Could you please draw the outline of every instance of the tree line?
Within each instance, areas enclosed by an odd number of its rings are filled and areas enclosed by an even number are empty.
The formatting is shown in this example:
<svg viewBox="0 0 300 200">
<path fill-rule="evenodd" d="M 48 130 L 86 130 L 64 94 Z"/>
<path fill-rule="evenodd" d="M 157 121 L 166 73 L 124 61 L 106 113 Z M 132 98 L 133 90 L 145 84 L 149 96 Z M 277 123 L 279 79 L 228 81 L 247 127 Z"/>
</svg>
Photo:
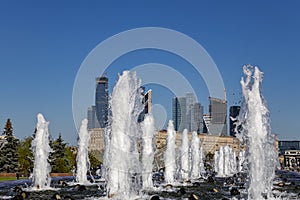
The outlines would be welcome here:
<svg viewBox="0 0 300 200">
<path fill-rule="evenodd" d="M 34 132 L 32 136 L 27 137 L 22 140 L 20 140 L 13 135 L 13 127 L 10 119 L 7 119 L 6 123 L 4 127 L 3 135 L 0 142 L 0 173 L 20 173 L 29 176 L 33 169 L 34 165 L 33 155 L 31 147 L 31 143 L 35 136 Z M 51 167 L 52 173 L 69 173 L 74 172 L 76 165 L 76 149 L 71 147 L 65 142 L 60 134 L 56 140 L 50 139 L 50 147 L 54 150 L 50 153 L 49 160 Z M 93 154 L 89 154 L 90 163 L 92 168 L 99 167 L 101 163 Z"/>
</svg>

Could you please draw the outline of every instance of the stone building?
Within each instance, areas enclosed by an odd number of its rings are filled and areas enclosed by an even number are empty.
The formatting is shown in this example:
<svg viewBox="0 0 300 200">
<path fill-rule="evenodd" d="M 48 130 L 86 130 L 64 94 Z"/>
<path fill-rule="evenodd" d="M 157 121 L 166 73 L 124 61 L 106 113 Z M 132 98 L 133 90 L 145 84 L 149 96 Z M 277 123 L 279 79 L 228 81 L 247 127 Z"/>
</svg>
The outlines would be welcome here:
<svg viewBox="0 0 300 200">
<path fill-rule="evenodd" d="M 286 152 L 285 150 L 284 159 L 284 167 L 288 169 L 295 170 L 295 169 L 299 170 L 300 166 L 300 150 L 287 150 Z"/>
<path fill-rule="evenodd" d="M 224 146 L 229 145 L 235 152 L 237 156 L 238 154 L 243 147 L 240 147 L 240 142 L 237 138 L 229 136 L 222 136 L 212 135 L 202 134 L 198 134 L 199 139 L 200 138 L 203 149 L 205 153 L 206 154 L 210 153 L 212 154 L 222 146 Z M 166 145 L 166 141 L 167 131 L 163 130 L 158 132 L 155 138 L 155 142 L 156 146 L 157 149 L 161 149 L 165 147 Z M 177 146 L 181 146 L 181 132 L 177 132 L 176 137 L 176 144 Z M 190 142 L 192 138 L 192 133 L 190 132 L 188 135 L 189 137 Z"/>
<path fill-rule="evenodd" d="M 104 128 L 93 128 L 95 129 L 90 129 L 89 132 L 90 136 L 89 151 L 97 150 L 98 151 L 102 151 L 104 148 Z"/>
</svg>

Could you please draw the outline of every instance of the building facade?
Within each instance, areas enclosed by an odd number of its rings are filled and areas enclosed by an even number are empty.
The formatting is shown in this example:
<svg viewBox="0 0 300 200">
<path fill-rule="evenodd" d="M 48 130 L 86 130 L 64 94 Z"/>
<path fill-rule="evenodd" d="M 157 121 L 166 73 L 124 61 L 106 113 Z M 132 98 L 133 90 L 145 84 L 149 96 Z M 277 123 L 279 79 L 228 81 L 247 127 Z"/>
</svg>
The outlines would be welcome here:
<svg viewBox="0 0 300 200">
<path fill-rule="evenodd" d="M 186 129 L 189 131 L 197 131 L 198 133 L 202 132 L 203 128 L 203 106 L 198 102 L 196 102 L 196 99 L 193 93 L 187 93 L 185 97 L 174 97 L 172 101 L 172 117 L 174 125 L 175 130 L 178 131 L 184 131 L 182 130 Z"/>
<path fill-rule="evenodd" d="M 209 105 L 210 125 L 208 132 L 208 134 L 213 135 L 222 135 L 226 136 L 227 134 L 227 101 L 225 100 L 220 99 L 211 97 L 209 97 L 210 105 Z"/>
<path fill-rule="evenodd" d="M 299 170 L 300 166 L 300 150 L 287 150 L 286 152 L 285 150 L 284 157 L 284 167 L 285 167 L 289 169 L 295 169 Z"/>
<path fill-rule="evenodd" d="M 187 125 L 186 112 L 186 98 L 184 97 L 174 97 L 172 101 L 172 117 L 174 125 L 174 129 L 177 131 L 183 131 L 186 127 L 187 129 L 186 123 Z"/>
<path fill-rule="evenodd" d="M 96 151 L 103 152 L 104 150 L 104 135 L 105 129 L 103 128 L 94 128 L 89 130 L 90 140 L 88 149 L 90 150 L 88 151 Z"/>
<path fill-rule="evenodd" d="M 195 131 L 196 127 L 194 106 L 195 102 L 196 102 L 195 97 L 193 94 L 194 93 L 186 93 L 186 97 L 185 95 L 186 101 L 186 128 L 190 131 Z"/>
<path fill-rule="evenodd" d="M 88 125 L 88 129 L 99 128 L 100 128 L 100 125 L 96 115 L 96 107 L 94 106 L 90 106 L 88 109 L 87 113 Z"/>
<path fill-rule="evenodd" d="M 279 154 L 280 155 L 284 155 L 285 153 L 285 151 L 292 150 L 300 150 L 300 141 L 296 140 L 282 140 L 278 142 Z"/>
<path fill-rule="evenodd" d="M 152 113 L 152 90 L 150 90 L 152 89 L 148 90 L 144 96 L 144 101 L 143 101 L 145 112 L 145 114 L 150 113 Z"/>
<path fill-rule="evenodd" d="M 101 128 L 105 128 L 107 124 L 108 116 L 108 78 L 104 76 L 96 78 L 96 91 L 95 98 L 96 116 L 97 117 L 100 127 Z"/>
<path fill-rule="evenodd" d="M 230 127 L 229 131 L 230 129 L 230 136 L 235 136 L 237 132 L 235 132 L 239 129 L 237 128 L 236 130 L 236 127 L 237 119 L 236 119 L 240 112 L 240 108 L 242 107 L 238 106 L 231 106 L 229 110 L 229 115 Z"/>
<path fill-rule="evenodd" d="M 240 141 L 237 138 L 229 136 L 222 136 L 212 135 L 202 134 L 198 134 L 198 136 L 201 141 L 201 145 L 203 149 L 205 154 L 214 154 L 216 150 L 220 150 L 219 149 L 222 145 L 223 147 L 227 145 L 229 146 L 235 151 L 236 155 L 239 155 L 239 151 L 244 150 L 244 147 L 240 145 Z M 157 132 L 155 139 L 156 148 L 159 149 L 163 149 L 166 147 L 166 143 L 167 131 L 164 130 L 162 131 Z M 182 132 L 177 131 L 176 138 L 176 144 L 179 148 L 181 146 L 181 142 Z M 189 131 L 188 135 L 190 142 L 192 139 L 192 133 L 190 132 Z"/>
<path fill-rule="evenodd" d="M 204 114 L 203 117 L 203 133 L 208 134 L 210 129 L 211 117 L 209 114 Z"/>
<path fill-rule="evenodd" d="M 192 124 L 191 130 L 195 130 L 199 133 L 203 133 L 203 106 L 199 103 L 194 103 L 194 107 L 193 112 L 194 116 L 194 120 Z"/>
<path fill-rule="evenodd" d="M 143 97 L 142 101 L 143 105 L 143 111 L 139 114 L 138 119 L 138 121 L 139 123 L 143 121 L 145 117 L 146 114 L 151 113 L 152 113 L 152 91 L 151 89 L 149 90 L 145 93 L 145 88 L 143 87 L 141 87 L 141 93 Z"/>
</svg>

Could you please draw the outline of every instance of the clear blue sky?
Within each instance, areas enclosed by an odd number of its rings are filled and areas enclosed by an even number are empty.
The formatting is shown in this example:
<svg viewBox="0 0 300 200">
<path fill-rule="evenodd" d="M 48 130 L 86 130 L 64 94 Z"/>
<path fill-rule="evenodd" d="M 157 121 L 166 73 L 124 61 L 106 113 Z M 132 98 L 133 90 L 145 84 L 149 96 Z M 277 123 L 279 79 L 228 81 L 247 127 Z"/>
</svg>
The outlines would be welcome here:
<svg viewBox="0 0 300 200">
<path fill-rule="evenodd" d="M 265 73 L 263 85 L 263 94 L 267 100 L 271 115 L 273 133 L 279 134 L 279 139 L 300 139 L 300 125 L 299 121 L 300 107 L 298 106 L 300 81 L 299 77 L 300 43 L 300 3 L 296 1 L 253 1 L 249 2 L 243 1 L 119 1 L 8 1 L 2 0 L 0 4 L 0 72 L 1 77 L 0 92 L 0 126 L 4 127 L 7 118 L 11 118 L 14 128 L 14 132 L 17 137 L 23 138 L 32 134 L 36 123 L 36 114 L 42 112 L 46 119 L 50 121 L 50 132 L 55 139 L 60 131 L 64 139 L 71 144 L 76 144 L 77 133 L 73 122 L 72 111 L 72 91 L 76 73 L 84 59 L 92 49 L 102 41 L 115 34 L 129 29 L 149 26 L 170 28 L 181 32 L 193 38 L 205 48 L 217 65 L 223 78 L 227 90 L 228 104 L 232 105 L 240 99 L 240 86 L 239 82 L 242 75 L 242 66 L 249 63 L 258 66 Z M 111 89 L 116 79 L 117 73 L 124 69 L 133 67 L 144 62 L 155 62 L 181 66 L 181 61 L 175 62 L 177 58 L 158 51 L 136 52 L 122 57 L 112 64 L 108 73 Z M 171 94 L 158 88 L 156 95 L 154 85 L 154 102 L 165 105 L 169 119 L 171 107 Z M 208 101 L 207 90 L 197 96 L 207 111 Z M 145 60 L 140 59 L 141 55 Z"/>
</svg>

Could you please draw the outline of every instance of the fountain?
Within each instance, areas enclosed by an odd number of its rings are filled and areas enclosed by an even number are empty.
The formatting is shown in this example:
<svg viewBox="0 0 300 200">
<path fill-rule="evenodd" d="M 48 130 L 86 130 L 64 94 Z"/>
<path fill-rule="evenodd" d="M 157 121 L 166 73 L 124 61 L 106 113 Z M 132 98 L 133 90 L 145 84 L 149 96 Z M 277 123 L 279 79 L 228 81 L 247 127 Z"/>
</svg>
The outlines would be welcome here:
<svg viewBox="0 0 300 200">
<path fill-rule="evenodd" d="M 145 117 L 145 118 L 142 124 L 143 135 L 142 156 L 142 181 L 143 189 L 152 189 L 153 187 L 152 174 L 153 167 L 154 153 L 154 135 L 155 133 L 154 120 L 153 116 L 150 114 Z"/>
<path fill-rule="evenodd" d="M 32 175 L 33 185 L 33 189 L 46 189 L 50 187 L 51 177 L 50 178 L 51 167 L 48 161 L 49 154 L 52 150 L 50 146 L 49 145 L 49 136 L 48 127 L 49 123 L 48 121 L 47 123 L 42 114 L 39 113 L 37 116 L 37 122 L 35 136 L 34 140 L 32 142 L 32 149 L 34 156 L 34 166 Z"/>
<path fill-rule="evenodd" d="M 192 160 L 191 169 L 191 179 L 195 179 L 199 178 L 200 172 L 199 168 L 200 160 L 199 148 L 200 144 L 200 140 L 198 136 L 197 132 L 194 131 L 192 134 L 191 149 L 191 156 Z"/>
<path fill-rule="evenodd" d="M 88 121 L 87 119 L 83 119 L 81 125 L 78 135 L 78 148 L 76 160 L 77 164 L 76 179 L 77 182 L 83 184 L 88 184 L 89 182 L 87 179 L 87 174 L 90 165 L 88 155 L 88 148 L 90 137 L 87 128 Z"/>
<path fill-rule="evenodd" d="M 234 151 L 227 145 L 225 147 L 221 146 L 219 150 L 215 152 L 215 159 L 214 157 L 215 165 L 215 171 L 219 177 L 225 177 L 233 175 L 236 171 L 237 166 L 236 161 L 236 156 Z"/>
<path fill-rule="evenodd" d="M 101 176 L 104 180 L 108 180 L 108 174 L 109 160 L 109 156 L 110 152 L 109 149 L 110 145 L 111 127 L 111 115 L 109 115 L 108 118 L 108 122 L 107 126 L 104 131 L 104 149 L 103 162 L 101 166 Z"/>
<path fill-rule="evenodd" d="M 262 80 L 262 73 L 257 67 L 253 68 L 252 66 L 248 65 L 243 68 L 246 79 L 242 78 L 241 81 L 242 90 L 244 99 L 238 119 L 239 125 L 242 125 L 241 134 L 237 135 L 242 141 L 246 141 L 247 145 L 247 152 L 246 161 L 248 162 L 249 174 L 248 199 L 253 199 L 258 200 L 268 198 L 272 198 L 272 193 L 273 180 L 275 176 L 275 167 L 277 163 L 277 157 L 274 142 L 275 142 L 274 138 L 271 134 L 269 112 L 267 108 L 266 103 L 260 89 Z"/>
<path fill-rule="evenodd" d="M 231 159 L 230 153 L 230 149 L 228 145 L 226 145 L 223 150 L 224 150 L 224 174 L 225 176 L 229 176 L 231 175 L 230 170 L 230 161 L 231 163 L 230 159 Z"/>
<path fill-rule="evenodd" d="M 245 151 L 243 150 L 239 152 L 238 163 L 238 171 L 240 172 L 244 171 L 244 167 L 245 155 Z"/>
<path fill-rule="evenodd" d="M 219 174 L 219 171 L 222 171 L 219 169 L 219 165 L 220 153 L 219 152 L 221 151 L 215 151 L 214 156 L 214 171 Z"/>
<path fill-rule="evenodd" d="M 218 158 L 217 163 L 216 165 L 218 166 L 218 170 L 217 172 L 218 176 L 222 177 L 225 176 L 224 173 L 224 167 L 225 169 L 224 165 L 225 161 L 223 160 L 225 159 L 224 156 L 224 148 L 223 146 L 221 147 L 220 148 L 217 155 L 219 156 L 217 156 Z"/>
<path fill-rule="evenodd" d="M 230 153 L 229 151 L 230 159 L 230 165 L 229 169 L 230 167 L 230 172 L 231 174 L 235 174 L 237 171 L 237 163 L 235 151 L 231 148 L 229 149 Z"/>
<path fill-rule="evenodd" d="M 190 164 L 189 157 L 189 147 L 188 130 L 186 129 L 185 128 L 182 134 L 181 149 L 181 160 L 180 158 L 181 164 L 181 170 L 180 168 L 181 174 L 181 178 L 183 181 L 188 180 L 189 176 L 190 167 L 189 164 Z"/>
<path fill-rule="evenodd" d="M 139 160 L 138 145 L 140 138 L 138 121 L 138 117 L 142 110 L 142 98 L 140 90 L 141 82 L 137 77 L 135 72 L 124 71 L 120 77 L 114 88 L 110 102 L 111 106 L 111 122 L 109 122 L 111 127 L 109 142 L 109 154 L 106 162 L 107 176 L 107 184 L 109 197 L 116 196 L 122 198 L 122 197 L 127 198 L 136 194 L 140 187 L 139 180 L 140 169 L 141 165 Z"/>
<path fill-rule="evenodd" d="M 167 184 L 174 184 L 175 182 L 176 163 L 176 157 L 175 153 L 176 145 L 176 131 L 174 130 L 173 121 L 171 120 L 169 120 L 167 131 L 167 145 L 165 155 L 165 179 Z"/>
<path fill-rule="evenodd" d="M 134 72 L 125 71 L 116 84 L 110 102 L 111 114 L 108 126 L 105 131 L 105 148 L 103 174 L 106 180 L 107 186 L 91 185 L 86 186 L 86 190 L 70 186 L 55 185 L 55 178 L 52 184 L 60 190 L 41 192 L 38 190 L 50 188 L 50 166 L 48 162 L 48 157 L 51 150 L 49 143 L 48 123 L 41 114 L 38 114 L 35 138 L 32 142 L 32 149 L 34 153 L 33 190 L 28 190 L 32 199 L 51 199 L 56 192 L 64 199 L 75 197 L 75 199 L 105 199 L 109 198 L 124 199 L 150 199 L 160 199 L 195 199 L 200 192 L 202 199 L 247 199 L 251 200 L 272 199 L 272 195 L 290 197 L 297 198 L 300 180 L 300 176 L 291 174 L 295 185 L 282 183 L 283 187 L 272 194 L 272 189 L 275 167 L 277 163 L 277 156 L 275 152 L 274 136 L 270 134 L 269 115 L 265 102 L 260 92 L 260 86 L 262 79 L 262 74 L 258 69 L 247 66 L 243 69 L 247 78 L 241 81 L 244 97 L 244 103 L 237 119 L 240 126 L 240 132 L 237 136 L 247 148 L 247 153 L 241 151 L 238 156 L 239 160 L 237 165 L 235 152 L 228 146 L 221 146 L 219 150 L 215 152 L 215 169 L 219 177 L 209 176 L 206 181 L 200 183 L 194 180 L 205 173 L 203 158 L 203 152 L 197 132 L 193 132 L 190 148 L 187 130 L 183 130 L 181 146 L 180 163 L 176 161 L 176 134 L 172 120 L 169 121 L 167 133 L 167 142 L 165 156 L 165 180 L 167 184 L 172 184 L 172 190 L 166 190 L 162 187 L 154 188 L 152 181 L 152 165 L 154 157 L 153 139 L 154 135 L 154 120 L 152 115 L 147 115 L 143 123 L 139 125 L 138 120 L 139 115 L 143 109 L 140 88 L 140 81 Z M 86 173 L 88 169 L 87 146 L 89 138 L 87 131 L 87 119 L 82 121 L 79 135 L 76 180 L 81 183 L 87 183 Z M 30 185 L 30 180 L 19 180 L 0 183 L 0 198 L 9 199 L 20 196 L 23 191 L 19 184 L 23 186 Z M 185 186 L 175 184 L 178 171 L 182 180 L 194 179 L 191 185 Z M 237 170 L 248 173 L 247 192 L 239 187 L 244 186 L 246 173 L 241 173 L 232 178 L 223 178 L 235 174 Z M 160 171 L 155 173 L 159 179 L 158 184 L 163 183 L 163 175 Z M 286 172 L 282 172 L 287 178 L 291 175 Z M 179 165 L 181 166 L 179 171 L 176 170 Z M 14 187 L 17 191 L 11 192 Z"/>
<path fill-rule="evenodd" d="M 203 176 L 206 172 L 204 164 L 204 153 L 202 145 L 200 148 L 199 155 L 200 153 L 199 162 L 200 160 L 199 167 L 200 175 Z"/>
</svg>

